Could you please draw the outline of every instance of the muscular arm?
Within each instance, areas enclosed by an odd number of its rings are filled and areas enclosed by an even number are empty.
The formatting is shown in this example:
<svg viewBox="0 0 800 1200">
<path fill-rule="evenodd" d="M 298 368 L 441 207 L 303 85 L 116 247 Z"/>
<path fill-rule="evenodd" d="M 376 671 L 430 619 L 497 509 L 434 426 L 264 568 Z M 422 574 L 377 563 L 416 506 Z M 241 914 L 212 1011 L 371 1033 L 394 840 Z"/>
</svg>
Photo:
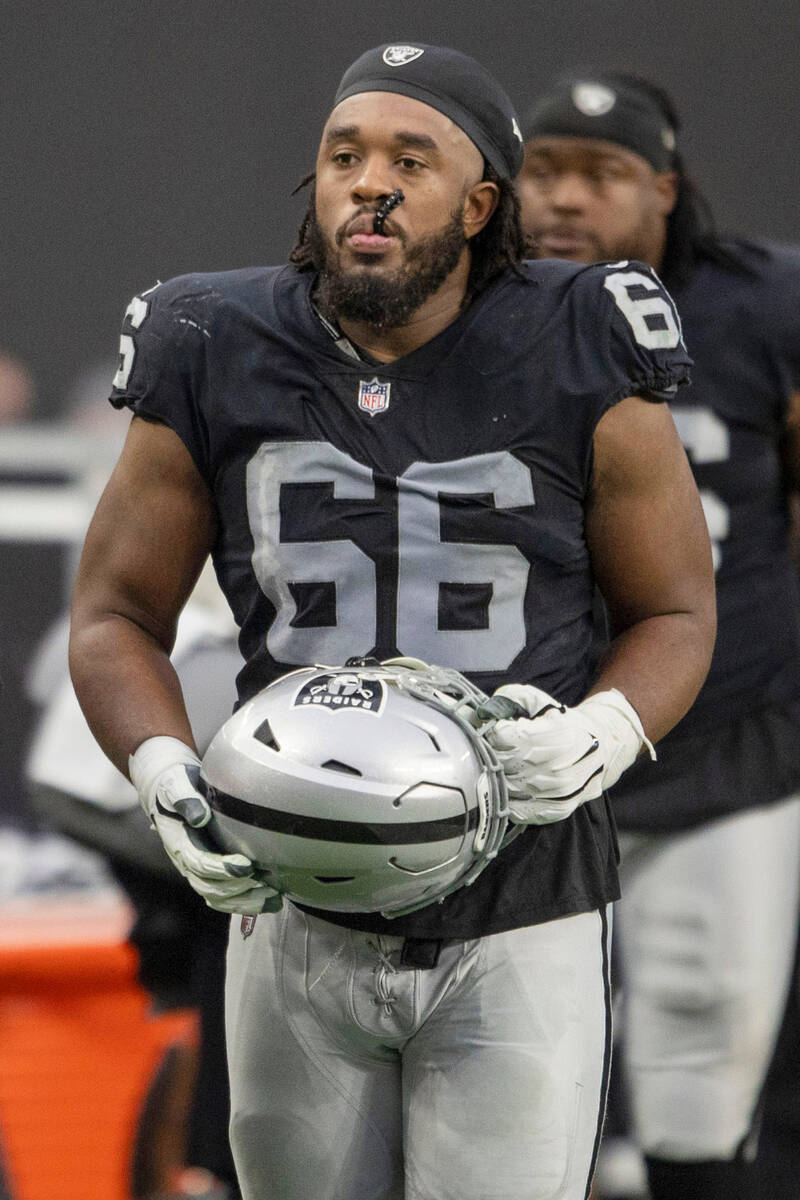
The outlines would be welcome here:
<svg viewBox="0 0 800 1200">
<path fill-rule="evenodd" d="M 70 646 L 70 667 L 77 696 L 97 741 L 119 769 L 126 773 L 128 755 L 150 736 L 170 735 L 193 747 L 194 743 L 178 679 L 169 660 L 178 617 L 214 541 L 214 513 L 210 494 L 181 440 L 167 427 L 134 418 L 122 454 L 98 506 L 87 535 L 74 592 Z"/>
<path fill-rule="evenodd" d="M 610 613 L 613 639 L 592 692 L 617 687 L 636 709 L 648 737 L 654 741 L 665 735 L 689 709 L 708 671 L 716 630 L 713 568 L 707 528 L 693 476 L 667 407 L 633 397 L 623 400 L 602 417 L 595 434 L 594 488 L 587 515 L 587 536 L 595 574 Z"/>
</svg>

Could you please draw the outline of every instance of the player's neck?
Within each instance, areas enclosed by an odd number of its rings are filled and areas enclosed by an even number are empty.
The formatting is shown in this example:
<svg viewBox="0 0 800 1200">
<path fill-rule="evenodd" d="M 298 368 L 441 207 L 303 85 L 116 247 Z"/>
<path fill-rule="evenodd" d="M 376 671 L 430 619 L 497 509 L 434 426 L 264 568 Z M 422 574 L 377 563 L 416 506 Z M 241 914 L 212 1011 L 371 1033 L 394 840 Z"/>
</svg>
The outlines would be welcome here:
<svg viewBox="0 0 800 1200">
<path fill-rule="evenodd" d="M 667 230 L 666 221 L 662 221 L 653 232 L 642 256 L 643 261 L 647 262 L 658 274 L 661 270 L 662 265 L 666 250 Z"/>
<path fill-rule="evenodd" d="M 344 318 L 338 318 L 339 327 L 349 340 L 368 355 L 380 362 L 392 362 L 412 352 L 432 339 L 457 319 L 463 309 L 469 268 L 469 259 L 465 270 L 459 266 L 445 281 L 438 290 L 425 301 L 406 324 L 390 329 Z"/>
</svg>

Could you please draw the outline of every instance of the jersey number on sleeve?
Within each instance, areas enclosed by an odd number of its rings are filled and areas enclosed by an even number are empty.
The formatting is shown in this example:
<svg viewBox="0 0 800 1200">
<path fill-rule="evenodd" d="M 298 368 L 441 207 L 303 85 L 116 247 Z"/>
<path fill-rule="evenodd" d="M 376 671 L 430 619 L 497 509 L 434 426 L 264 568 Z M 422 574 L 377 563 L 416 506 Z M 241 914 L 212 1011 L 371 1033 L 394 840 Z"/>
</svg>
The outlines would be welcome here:
<svg viewBox="0 0 800 1200">
<path fill-rule="evenodd" d="M 135 342 L 131 335 L 122 332 L 120 339 L 120 357 L 119 366 L 113 380 L 113 387 L 123 392 L 127 387 L 135 357 Z M 141 296 L 135 296 L 126 309 L 125 316 L 134 330 L 138 330 L 147 316 L 149 307 L 149 302 Z"/>
<path fill-rule="evenodd" d="M 604 279 L 604 287 L 611 292 L 618 307 L 628 322 L 637 343 L 647 349 L 672 349 L 678 346 L 681 339 L 680 323 L 673 305 L 654 277 L 637 270 L 621 271 L 616 269 Z"/>
<path fill-rule="evenodd" d="M 499 671 L 507 668 L 525 645 L 524 600 L 530 564 L 515 546 L 445 540 L 441 530 L 441 495 L 492 495 L 496 510 L 534 504 L 530 469 L 508 452 L 493 452 L 453 461 L 411 464 L 397 480 L 398 574 L 396 601 L 398 649 L 441 665 L 471 671 Z M 247 466 L 248 517 L 254 540 L 253 566 L 261 588 L 277 610 L 266 640 L 271 655 L 280 662 L 340 662 L 375 645 L 377 630 L 377 586 L 375 561 L 349 539 L 285 541 L 281 538 L 281 488 L 290 485 L 332 485 L 334 501 L 375 498 L 373 472 L 327 442 L 264 443 Z M 486 629 L 440 629 L 438 620 L 440 584 L 490 587 Z M 304 628 L 293 626 L 297 611 L 292 585 L 334 585 L 337 624 Z"/>
</svg>

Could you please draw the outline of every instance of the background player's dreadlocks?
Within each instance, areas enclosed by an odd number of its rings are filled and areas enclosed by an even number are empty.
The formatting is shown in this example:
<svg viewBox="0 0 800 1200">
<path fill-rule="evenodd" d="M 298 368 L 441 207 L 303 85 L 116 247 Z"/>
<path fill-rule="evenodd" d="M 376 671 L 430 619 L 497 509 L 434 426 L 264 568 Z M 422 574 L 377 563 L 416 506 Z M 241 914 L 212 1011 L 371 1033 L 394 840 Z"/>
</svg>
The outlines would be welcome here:
<svg viewBox="0 0 800 1200">
<path fill-rule="evenodd" d="M 524 256 L 525 240 L 520 221 L 519 201 L 512 184 L 508 179 L 502 178 L 494 168 L 486 163 L 483 179 L 495 183 L 499 190 L 498 205 L 487 225 L 470 240 L 472 258 L 465 300 L 465 306 L 482 292 L 505 268 L 517 269 Z M 309 204 L 300 226 L 296 243 L 289 256 L 289 261 L 301 271 L 319 271 L 323 265 L 315 259 L 311 232 L 315 219 L 313 186 Z M 313 173 L 304 178 L 296 190 L 300 190 L 314 181 Z"/>
</svg>

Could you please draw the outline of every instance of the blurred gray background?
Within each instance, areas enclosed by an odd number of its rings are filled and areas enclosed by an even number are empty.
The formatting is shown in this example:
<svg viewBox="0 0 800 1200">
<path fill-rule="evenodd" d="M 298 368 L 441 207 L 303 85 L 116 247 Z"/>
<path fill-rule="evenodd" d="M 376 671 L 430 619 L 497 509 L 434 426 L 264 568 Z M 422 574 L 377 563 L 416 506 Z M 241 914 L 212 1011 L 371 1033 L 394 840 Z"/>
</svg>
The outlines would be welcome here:
<svg viewBox="0 0 800 1200">
<path fill-rule="evenodd" d="M 175 274 L 286 261 L 306 200 L 289 194 L 314 161 L 318 137 L 342 71 L 365 49 L 385 41 L 446 43 L 476 56 L 504 82 L 521 113 L 540 89 L 566 69 L 601 66 L 638 70 L 671 90 L 684 119 L 683 151 L 724 229 L 792 240 L 800 238 L 797 154 L 800 120 L 796 81 L 800 42 L 800 7 L 795 0 L 672 0 L 518 0 L 514 3 L 440 0 L 274 4 L 266 0 L 137 0 L 127 5 L 96 0 L 0 2 L 0 218 L 3 229 L 0 277 L 0 391 L 14 387 L 30 421 L 24 426 L 0 423 L 0 821 L 27 824 L 21 766 L 37 709 L 31 690 L 31 658 L 67 602 L 75 560 L 97 492 L 90 475 L 102 476 L 102 459 L 85 434 L 102 412 L 121 433 L 127 420 L 103 402 L 115 367 L 120 321 L 131 295 Z M 94 415 L 80 423 L 76 407 L 84 397 Z"/>
<path fill-rule="evenodd" d="M 520 110 L 541 85 L 566 68 L 594 64 L 633 68 L 659 79 L 673 92 L 685 121 L 684 149 L 724 228 L 793 239 L 800 234 L 797 154 L 800 120 L 796 78 L 800 35 L 800 6 L 792 0 L 666 0 L 535 0 L 491 3 L 409 0 L 396 4 L 344 1 L 280 4 L 262 0 L 137 0 L 130 4 L 82 0 L 59 6 L 30 0 L 26 5 L 0 2 L 0 92 L 2 96 L 0 203 L 4 232 L 0 295 L 0 345 L 25 359 L 36 378 L 38 415 L 56 413 L 68 389 L 90 364 L 114 358 L 121 315 L 132 293 L 180 272 L 284 261 L 305 203 L 288 195 L 313 162 L 318 134 L 340 74 L 363 49 L 387 40 L 445 42 L 475 56 L 502 78 Z"/>
</svg>

